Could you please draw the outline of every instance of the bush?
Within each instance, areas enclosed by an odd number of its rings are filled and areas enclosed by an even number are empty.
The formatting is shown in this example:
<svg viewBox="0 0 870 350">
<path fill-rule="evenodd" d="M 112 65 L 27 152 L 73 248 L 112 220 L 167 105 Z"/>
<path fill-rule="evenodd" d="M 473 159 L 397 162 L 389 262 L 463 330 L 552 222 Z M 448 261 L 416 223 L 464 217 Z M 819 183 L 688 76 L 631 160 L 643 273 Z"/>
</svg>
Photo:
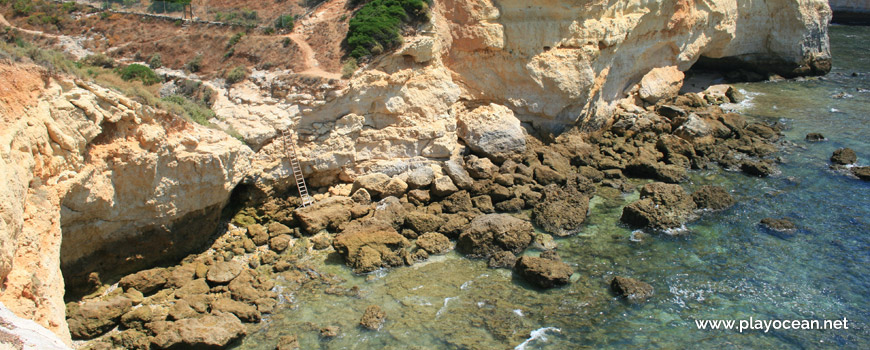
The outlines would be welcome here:
<svg viewBox="0 0 870 350">
<path fill-rule="evenodd" d="M 293 16 L 289 14 L 279 16 L 274 23 L 274 27 L 278 29 L 285 29 L 289 31 L 293 29 L 295 20 Z"/>
<path fill-rule="evenodd" d="M 150 68 L 154 69 L 161 68 L 162 66 L 162 59 L 160 54 L 158 53 L 154 53 L 150 58 L 148 63 Z"/>
<path fill-rule="evenodd" d="M 162 99 L 161 107 L 174 114 L 179 115 L 202 125 L 209 126 L 210 124 L 209 119 L 214 118 L 215 114 L 212 110 L 183 96 L 177 95 L 172 95 Z"/>
<path fill-rule="evenodd" d="M 353 16 L 349 23 L 349 28 L 346 40 L 350 56 L 357 59 L 368 56 L 380 54 L 386 50 L 394 48 L 401 44 L 402 39 L 399 31 L 403 23 L 409 23 L 421 21 L 428 18 L 428 4 L 423 0 L 372 0 L 359 9 Z"/>
<path fill-rule="evenodd" d="M 358 68 L 358 64 L 356 59 L 354 58 L 350 58 L 344 62 L 342 66 L 342 78 L 345 79 L 351 78 L 353 74 Z"/>
<path fill-rule="evenodd" d="M 120 77 L 126 81 L 129 81 L 135 79 L 141 80 L 143 84 L 147 85 L 151 85 L 157 83 L 161 81 L 160 77 L 152 70 L 148 67 L 143 65 L 137 64 L 132 64 L 127 66 L 120 70 Z"/>
<path fill-rule="evenodd" d="M 239 32 L 234 35 L 229 39 L 227 43 L 226 48 L 229 49 L 236 45 L 245 36 L 245 32 Z"/>
<path fill-rule="evenodd" d="M 199 72 L 202 67 L 202 55 L 197 55 L 189 62 L 185 65 L 185 68 L 192 73 Z"/>
<path fill-rule="evenodd" d="M 243 80 L 247 77 L 247 72 L 245 66 L 237 66 L 225 74 L 225 77 L 227 84 L 232 85 Z"/>
<path fill-rule="evenodd" d="M 115 68 L 115 61 L 111 58 L 105 55 L 100 53 L 101 54 L 97 54 L 89 55 L 82 59 L 82 62 L 87 65 L 105 68 Z"/>
</svg>

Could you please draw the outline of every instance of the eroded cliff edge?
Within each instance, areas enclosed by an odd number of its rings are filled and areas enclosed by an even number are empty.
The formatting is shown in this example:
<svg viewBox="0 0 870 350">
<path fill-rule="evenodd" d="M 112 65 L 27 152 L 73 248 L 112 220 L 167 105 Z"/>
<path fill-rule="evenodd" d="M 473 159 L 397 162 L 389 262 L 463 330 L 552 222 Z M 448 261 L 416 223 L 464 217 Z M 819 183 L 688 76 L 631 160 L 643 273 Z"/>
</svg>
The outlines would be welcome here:
<svg viewBox="0 0 870 350">
<path fill-rule="evenodd" d="M 18 315 L 32 319 L 69 340 L 64 311 L 64 284 L 73 289 L 85 287 L 90 273 L 124 273 L 182 256 L 211 237 L 217 226 L 220 209 L 227 203 L 230 192 L 246 173 L 251 149 L 220 131 L 205 128 L 142 105 L 116 93 L 88 83 L 53 76 L 42 68 L 30 65 L 0 63 L 0 145 L 0 180 L 5 184 L 0 191 L 0 238 L 0 278 L 3 288 L 0 300 Z"/>
</svg>

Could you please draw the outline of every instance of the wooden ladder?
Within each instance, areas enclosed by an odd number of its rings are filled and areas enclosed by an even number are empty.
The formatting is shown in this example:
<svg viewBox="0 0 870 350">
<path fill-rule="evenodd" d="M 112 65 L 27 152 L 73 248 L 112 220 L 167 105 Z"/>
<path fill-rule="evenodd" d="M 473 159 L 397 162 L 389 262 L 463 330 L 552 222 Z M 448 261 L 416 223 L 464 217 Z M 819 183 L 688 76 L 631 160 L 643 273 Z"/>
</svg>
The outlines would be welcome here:
<svg viewBox="0 0 870 350">
<path fill-rule="evenodd" d="M 286 130 L 282 130 L 283 143 L 285 156 L 289 161 L 302 202 L 301 207 L 306 207 L 314 203 L 314 199 L 309 194 L 302 172 L 301 166 L 299 162 L 295 144 L 290 138 Z"/>
</svg>

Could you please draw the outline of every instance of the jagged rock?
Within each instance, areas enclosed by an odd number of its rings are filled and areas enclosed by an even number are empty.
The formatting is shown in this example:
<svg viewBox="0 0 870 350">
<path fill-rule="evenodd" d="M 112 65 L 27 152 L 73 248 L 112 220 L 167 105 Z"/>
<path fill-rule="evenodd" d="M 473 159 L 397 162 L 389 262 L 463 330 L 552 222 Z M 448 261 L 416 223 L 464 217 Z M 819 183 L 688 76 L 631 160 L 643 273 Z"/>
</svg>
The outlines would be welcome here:
<svg viewBox="0 0 870 350">
<path fill-rule="evenodd" d="M 768 176 L 776 172 L 775 168 L 767 162 L 763 161 L 755 161 L 747 160 L 742 162 L 740 166 L 741 171 L 749 175 L 764 177 Z"/>
<path fill-rule="evenodd" d="M 468 173 L 460 162 L 462 160 L 452 159 L 445 161 L 442 168 L 452 181 L 452 183 L 462 189 L 469 190 L 473 185 L 474 181 Z"/>
<path fill-rule="evenodd" d="M 656 108 L 656 112 L 660 115 L 672 120 L 679 118 L 688 116 L 688 112 L 684 109 L 680 107 L 672 105 L 661 105 Z"/>
<path fill-rule="evenodd" d="M 149 335 L 139 330 L 129 329 L 127 330 L 123 330 L 108 337 L 111 342 L 117 347 L 120 347 L 124 349 L 149 349 L 151 340 Z"/>
<path fill-rule="evenodd" d="M 491 179 L 498 171 L 498 167 L 493 164 L 488 158 L 479 158 L 474 156 L 470 156 L 466 163 L 466 167 L 471 177 L 475 179 Z"/>
<path fill-rule="evenodd" d="M 768 140 L 777 138 L 779 136 L 778 132 L 769 126 L 759 123 L 753 123 L 746 126 L 745 130 L 755 134 L 764 139 L 768 139 Z"/>
<path fill-rule="evenodd" d="M 152 307 L 148 305 L 142 305 L 122 315 L 120 322 L 126 328 L 144 330 L 144 325 L 154 320 L 154 313 Z"/>
<path fill-rule="evenodd" d="M 865 166 L 863 167 L 853 167 L 851 170 L 853 174 L 862 180 L 866 181 L 870 181 L 870 167 Z"/>
<path fill-rule="evenodd" d="M 69 315 L 67 320 L 70 328 L 70 332 L 73 338 L 78 339 L 90 339 L 100 335 L 110 330 L 116 326 L 122 315 L 126 313 L 132 308 L 132 304 L 131 300 L 125 297 L 115 297 L 108 300 L 98 300 L 86 302 L 74 309 Z"/>
<path fill-rule="evenodd" d="M 670 183 L 678 183 L 684 181 L 688 176 L 686 168 L 671 164 L 664 164 L 660 162 L 654 162 L 647 159 L 638 159 L 628 165 L 625 169 L 626 174 L 636 177 L 653 179 Z"/>
<path fill-rule="evenodd" d="M 463 111 L 457 113 L 457 135 L 475 152 L 498 161 L 502 161 L 524 152 L 526 148 L 526 141 L 523 129 L 519 120 L 514 115 L 512 110 L 504 106 L 496 104 L 484 105 L 467 112 Z"/>
<path fill-rule="evenodd" d="M 397 177 L 393 177 L 395 178 L 390 179 L 382 191 L 381 196 L 384 198 L 392 196 L 393 197 L 400 197 L 405 194 L 409 186 L 404 181 Z"/>
<path fill-rule="evenodd" d="M 269 248 L 274 251 L 279 253 L 285 251 L 293 243 L 293 239 L 290 235 L 284 234 L 273 238 L 269 242 Z"/>
<path fill-rule="evenodd" d="M 471 199 L 474 207 L 484 213 L 493 213 L 495 210 L 490 196 L 483 195 L 481 196 L 474 197 Z"/>
<path fill-rule="evenodd" d="M 515 254 L 519 254 L 530 244 L 533 238 L 533 228 L 531 224 L 507 214 L 487 214 L 476 217 L 472 220 L 468 228 L 459 237 L 457 249 L 473 258 L 487 258 L 499 251 L 509 251 Z"/>
<path fill-rule="evenodd" d="M 836 165 L 845 165 L 854 164 L 857 160 L 857 156 L 854 150 L 847 148 L 842 148 L 834 151 L 830 159 L 831 162 Z"/>
<path fill-rule="evenodd" d="M 532 212 L 535 224 L 546 231 L 560 237 L 568 236 L 579 232 L 580 226 L 585 220 L 589 207 L 589 198 L 579 194 L 568 199 L 564 199 L 549 201 L 549 200 L 537 206 Z"/>
<path fill-rule="evenodd" d="M 518 198 L 513 198 L 508 200 L 500 202 L 495 204 L 495 209 L 500 212 L 519 212 L 523 210 L 526 204 L 525 200 Z"/>
<path fill-rule="evenodd" d="M 564 184 L 567 179 L 567 176 L 554 170 L 548 166 L 543 165 L 539 165 L 534 168 L 534 177 L 537 182 L 543 185 L 556 184 Z"/>
<path fill-rule="evenodd" d="M 361 188 L 356 191 L 355 191 L 351 197 L 352 200 L 356 203 L 364 205 L 370 204 L 372 200 L 370 193 L 365 188 Z"/>
<path fill-rule="evenodd" d="M 419 233 L 433 232 L 437 231 L 439 227 L 445 223 L 444 219 L 433 214 L 419 211 L 410 211 L 405 218 L 405 226 Z"/>
<path fill-rule="evenodd" d="M 365 189 L 374 197 L 381 197 L 383 192 L 391 179 L 388 175 L 381 173 L 371 173 L 359 177 L 354 180 L 352 189 L 352 193 L 360 189 Z"/>
<path fill-rule="evenodd" d="M 517 258 L 514 254 L 508 251 L 498 251 L 489 258 L 488 263 L 488 268 L 513 268 L 516 263 Z"/>
<path fill-rule="evenodd" d="M 384 323 L 386 319 L 386 314 L 379 306 L 375 305 L 369 305 L 366 309 L 360 321 L 360 325 L 367 329 L 372 330 L 379 330 Z"/>
<path fill-rule="evenodd" d="M 152 345 L 159 349 L 182 348 L 223 348 L 235 340 L 247 334 L 246 329 L 240 320 L 232 313 L 217 312 L 196 318 L 181 319 L 175 322 L 161 322 L 154 325 L 155 336 L 152 341 Z"/>
<path fill-rule="evenodd" d="M 450 213 L 455 213 L 466 212 L 472 209 L 472 205 L 471 198 L 468 192 L 463 190 L 464 191 L 457 192 L 445 198 L 441 203 L 443 207 L 445 212 Z"/>
<path fill-rule="evenodd" d="M 268 227 L 268 233 L 270 237 L 275 237 L 283 235 L 292 235 L 293 230 L 283 224 L 279 222 L 271 222 Z"/>
<path fill-rule="evenodd" d="M 517 261 L 515 265 L 515 271 L 527 281 L 541 288 L 550 288 L 568 284 L 573 271 L 570 266 L 560 261 L 558 261 L 528 256 L 522 256 Z"/>
<path fill-rule="evenodd" d="M 432 168 L 428 166 L 423 166 L 425 167 L 420 167 L 409 173 L 406 181 L 410 189 L 416 189 L 428 187 L 435 179 L 435 174 Z"/>
<path fill-rule="evenodd" d="M 212 283 L 223 284 L 229 283 L 233 279 L 241 273 L 244 268 L 240 263 L 233 261 L 226 261 L 224 262 L 217 262 L 210 267 L 206 276 L 207 281 Z"/>
<path fill-rule="evenodd" d="M 701 187 L 692 194 L 692 198 L 698 209 L 722 210 L 732 206 L 736 203 L 733 198 L 727 190 L 720 186 L 705 185 Z"/>
<path fill-rule="evenodd" d="M 445 197 L 460 190 L 454 184 L 450 177 L 443 176 L 435 179 L 432 185 L 431 190 L 432 194 L 438 197 Z"/>
<path fill-rule="evenodd" d="M 265 228 L 261 225 L 257 224 L 254 224 L 247 227 L 247 231 L 248 235 L 252 240 L 258 246 L 267 244 L 269 239 L 269 235 Z"/>
<path fill-rule="evenodd" d="M 149 294 L 163 287 L 166 283 L 168 274 L 166 268 L 155 268 L 137 272 L 137 273 L 123 277 L 119 282 L 119 286 L 126 290 L 132 288 L 137 290 L 145 294 Z"/>
<path fill-rule="evenodd" d="M 704 137 L 712 134 L 713 130 L 708 122 L 692 112 L 681 125 L 674 130 L 673 134 L 682 139 L 688 140 L 690 141 Z"/>
<path fill-rule="evenodd" d="M 207 283 L 205 278 L 200 278 L 189 282 L 181 288 L 177 289 L 174 293 L 177 298 L 184 299 L 195 295 L 204 294 L 209 291 L 209 287 Z"/>
<path fill-rule="evenodd" d="M 654 295 L 654 290 L 652 286 L 644 282 L 635 279 L 617 276 L 612 279 L 610 284 L 611 288 L 616 295 L 624 298 L 633 303 L 641 303 L 647 300 Z"/>
<path fill-rule="evenodd" d="M 461 215 L 457 214 L 447 214 L 443 216 L 447 218 L 446 223 L 440 227 L 439 226 L 438 232 L 443 234 L 448 237 L 457 238 L 460 234 L 466 227 L 469 223 L 469 219 Z"/>
<path fill-rule="evenodd" d="M 336 250 L 357 273 L 366 273 L 388 266 L 397 266 L 396 259 L 400 261 L 401 251 L 410 244 L 408 240 L 397 232 L 393 227 L 383 223 L 360 223 L 347 228 L 333 239 L 333 246 Z"/>
<path fill-rule="evenodd" d="M 433 254 L 433 255 L 446 253 L 453 248 L 453 246 L 448 237 L 436 232 L 427 232 L 418 237 L 416 243 L 419 248 L 425 251 L 429 254 Z"/>
<path fill-rule="evenodd" d="M 408 211 L 399 199 L 395 197 L 387 197 L 379 202 L 370 218 L 373 221 L 379 221 L 388 224 L 398 231 L 404 225 Z"/>
<path fill-rule="evenodd" d="M 245 322 L 259 322 L 261 318 L 261 314 L 256 307 L 242 302 L 226 298 L 220 298 L 211 303 L 212 310 L 234 314 L 241 320 Z"/>
<path fill-rule="evenodd" d="M 673 184 L 657 183 L 645 184 L 641 191 L 640 200 L 633 202 L 624 208 L 621 220 L 630 225 L 638 227 L 648 227 L 656 229 L 666 229 L 679 227 L 690 218 L 696 206 L 690 195 L 685 192 L 681 186 Z"/>
<path fill-rule="evenodd" d="M 408 198 L 409 202 L 413 204 L 418 206 L 422 206 L 426 204 L 431 200 L 430 191 L 422 189 L 416 189 L 408 192 Z"/>
<path fill-rule="evenodd" d="M 172 320 L 178 320 L 195 317 L 200 313 L 192 308 L 187 300 L 183 299 L 177 301 L 170 307 L 168 312 L 167 319 Z"/>
<path fill-rule="evenodd" d="M 348 222 L 351 218 L 352 214 L 350 209 L 353 202 L 350 198 L 344 197 L 330 197 L 319 201 L 308 207 L 296 209 L 295 215 L 300 224 L 301 228 L 308 234 L 314 234 L 324 229 L 332 230 L 333 232 L 338 230 L 340 225 Z"/>
<path fill-rule="evenodd" d="M 795 224 L 791 221 L 786 218 L 774 219 L 776 218 L 765 218 L 760 221 L 761 225 L 767 228 L 775 231 L 784 232 L 794 232 L 797 228 Z"/>
<path fill-rule="evenodd" d="M 806 141 L 813 142 L 821 142 L 826 140 L 826 138 L 820 133 L 808 133 L 805 138 Z"/>
</svg>

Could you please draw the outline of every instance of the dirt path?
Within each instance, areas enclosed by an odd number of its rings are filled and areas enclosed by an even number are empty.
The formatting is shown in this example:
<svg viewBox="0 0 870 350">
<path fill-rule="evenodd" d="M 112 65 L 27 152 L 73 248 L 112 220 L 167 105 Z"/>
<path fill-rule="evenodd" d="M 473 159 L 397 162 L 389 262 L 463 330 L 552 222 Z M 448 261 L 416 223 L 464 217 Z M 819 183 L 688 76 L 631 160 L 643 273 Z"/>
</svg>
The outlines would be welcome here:
<svg viewBox="0 0 870 350">
<path fill-rule="evenodd" d="M 7 26 L 11 26 L 11 24 L 7 21 L 6 21 L 5 17 L 1 14 L 0 15 L 0 25 Z"/>
<path fill-rule="evenodd" d="M 304 62 L 306 69 L 299 73 L 330 79 L 341 80 L 341 74 L 328 72 L 321 68 L 313 50 L 310 46 L 300 34 L 293 33 L 287 35 L 300 49 L 302 51 Z"/>
</svg>

